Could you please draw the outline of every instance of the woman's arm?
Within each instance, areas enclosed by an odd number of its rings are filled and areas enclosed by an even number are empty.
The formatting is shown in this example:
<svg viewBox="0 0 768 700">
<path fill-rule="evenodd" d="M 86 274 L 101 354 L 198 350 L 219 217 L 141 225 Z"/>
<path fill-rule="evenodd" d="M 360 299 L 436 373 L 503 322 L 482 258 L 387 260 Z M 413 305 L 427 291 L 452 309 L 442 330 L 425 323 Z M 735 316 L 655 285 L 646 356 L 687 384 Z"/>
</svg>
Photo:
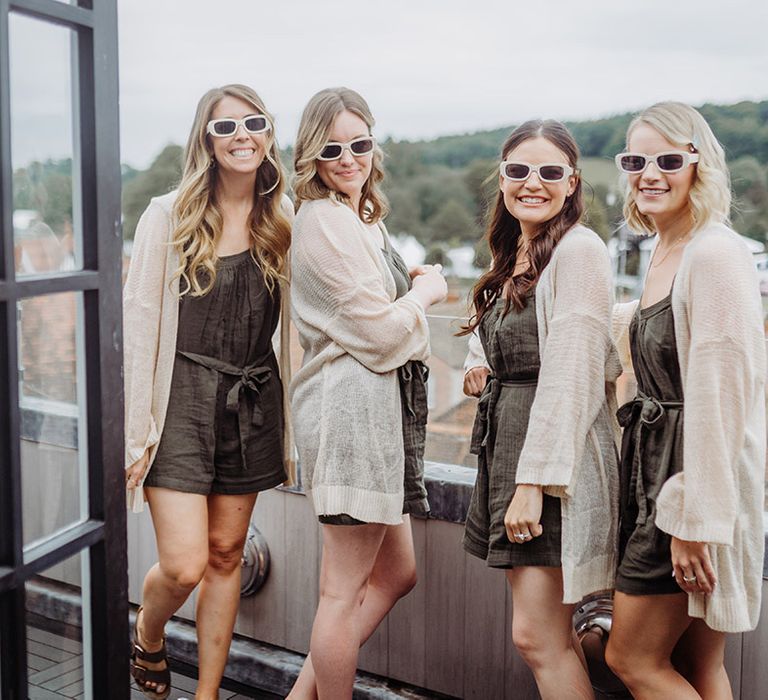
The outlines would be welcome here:
<svg viewBox="0 0 768 700">
<path fill-rule="evenodd" d="M 171 215 L 163 206 L 153 201 L 144 212 L 137 226 L 130 265 L 123 293 L 125 417 L 125 468 L 130 467 L 141 460 L 146 461 L 146 451 L 160 439 L 152 412 L 153 383 L 157 359 L 166 263 L 171 248 L 167 244 L 170 235 Z"/>
<path fill-rule="evenodd" d="M 391 302 L 385 290 L 381 271 L 376 265 L 363 238 L 364 233 L 352 218 L 355 214 L 331 202 L 315 202 L 301 208 L 294 229 L 294 248 L 292 252 L 292 282 L 295 308 L 304 321 L 320 329 L 369 370 L 380 373 L 390 371 L 413 359 L 426 359 L 429 354 L 429 332 L 424 309 L 417 292 L 412 290 L 397 300 Z"/>
<path fill-rule="evenodd" d="M 548 323 L 546 342 L 543 352 L 536 395 L 531 410 L 528 430 L 518 466 L 517 483 L 569 488 L 574 467 L 581 462 L 587 433 L 605 401 L 605 367 L 610 352 L 615 352 L 610 335 L 612 306 L 612 275 L 607 249 L 596 234 L 585 235 L 563 239 L 552 271 L 554 288 L 551 318 Z"/>
<path fill-rule="evenodd" d="M 762 325 L 762 309 L 755 269 L 749 252 L 735 236 L 707 235 L 706 243 L 691 251 L 690 272 L 683 290 L 684 308 L 674 319 L 691 333 L 687 358 L 681 357 L 685 399 L 683 438 L 684 471 L 675 475 L 664 484 L 658 499 L 657 526 L 680 540 L 728 545 L 733 543 L 735 525 L 740 513 L 739 484 L 747 426 L 756 405 L 764 401 L 765 343 Z M 752 467 L 760 470 L 758 481 L 763 484 L 764 464 L 756 464 Z"/>
</svg>

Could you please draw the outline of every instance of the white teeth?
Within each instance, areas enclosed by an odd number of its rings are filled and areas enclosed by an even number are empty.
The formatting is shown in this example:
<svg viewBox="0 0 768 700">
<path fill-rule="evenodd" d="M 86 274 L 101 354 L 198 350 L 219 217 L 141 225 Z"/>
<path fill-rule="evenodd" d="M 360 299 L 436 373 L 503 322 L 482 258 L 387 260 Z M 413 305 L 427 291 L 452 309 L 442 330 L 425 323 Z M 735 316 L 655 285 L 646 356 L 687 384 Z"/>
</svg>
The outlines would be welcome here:
<svg viewBox="0 0 768 700">
<path fill-rule="evenodd" d="M 665 190 L 656 189 L 652 189 L 644 188 L 646 189 L 642 189 L 642 192 L 646 194 L 655 195 L 663 194 L 667 191 Z"/>
<path fill-rule="evenodd" d="M 520 198 L 523 203 L 535 204 L 539 204 L 544 202 L 545 200 L 543 198 L 533 197 L 522 197 Z"/>
<path fill-rule="evenodd" d="M 254 154 L 254 149 L 237 149 L 232 151 L 231 150 L 231 154 L 236 157 L 249 157 Z"/>
</svg>

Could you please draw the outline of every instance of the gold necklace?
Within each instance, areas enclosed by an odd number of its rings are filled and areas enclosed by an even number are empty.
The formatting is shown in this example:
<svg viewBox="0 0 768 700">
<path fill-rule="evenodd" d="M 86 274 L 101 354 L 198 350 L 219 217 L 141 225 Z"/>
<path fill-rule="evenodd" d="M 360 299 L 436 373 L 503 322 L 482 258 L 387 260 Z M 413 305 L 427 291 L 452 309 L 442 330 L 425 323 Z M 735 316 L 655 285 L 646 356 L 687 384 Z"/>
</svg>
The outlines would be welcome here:
<svg viewBox="0 0 768 700">
<path fill-rule="evenodd" d="M 674 248 L 685 238 L 689 236 L 689 232 L 686 232 L 676 239 L 674 243 L 670 245 L 665 254 L 657 263 L 655 259 L 658 248 L 654 249 L 653 258 L 650 265 L 651 268 L 656 268 L 662 264 L 667 258 L 671 253 Z"/>
</svg>

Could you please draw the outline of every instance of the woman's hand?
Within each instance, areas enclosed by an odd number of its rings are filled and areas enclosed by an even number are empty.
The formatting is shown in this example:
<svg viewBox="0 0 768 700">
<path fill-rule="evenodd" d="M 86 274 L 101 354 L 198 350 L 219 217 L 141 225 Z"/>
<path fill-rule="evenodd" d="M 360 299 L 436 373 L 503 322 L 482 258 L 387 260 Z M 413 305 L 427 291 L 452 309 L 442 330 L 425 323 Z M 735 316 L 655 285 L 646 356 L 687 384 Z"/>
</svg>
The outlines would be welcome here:
<svg viewBox="0 0 768 700">
<path fill-rule="evenodd" d="M 490 370 L 486 367 L 482 366 L 477 366 L 468 370 L 464 376 L 463 387 L 463 393 L 468 396 L 479 397 L 485 387 L 488 375 L 490 374 Z"/>
<path fill-rule="evenodd" d="M 542 534 L 543 529 L 540 523 L 543 503 L 543 494 L 541 485 L 525 484 L 518 484 L 512 499 L 505 515 L 504 522 L 508 539 L 513 543 L 522 544 Z"/>
<path fill-rule="evenodd" d="M 716 584 L 716 577 L 712 564 L 707 543 L 701 542 L 691 542 L 672 537 L 671 544 L 671 554 L 674 576 L 679 586 L 686 592 L 711 594 Z"/>
<path fill-rule="evenodd" d="M 126 486 L 128 490 L 134 490 L 141 482 L 143 476 L 147 469 L 149 457 L 149 452 L 147 449 L 140 459 L 125 470 L 126 482 Z"/>
<path fill-rule="evenodd" d="M 412 281 L 418 276 L 424 274 L 428 271 L 434 267 L 433 265 L 424 264 L 420 265 L 417 265 L 409 269 L 409 275 Z"/>
<path fill-rule="evenodd" d="M 423 266 L 429 268 L 423 272 L 417 274 L 413 280 L 412 290 L 415 294 L 425 309 L 434 304 L 444 300 L 447 295 L 447 283 L 441 272 L 443 266 L 439 265 Z"/>
</svg>

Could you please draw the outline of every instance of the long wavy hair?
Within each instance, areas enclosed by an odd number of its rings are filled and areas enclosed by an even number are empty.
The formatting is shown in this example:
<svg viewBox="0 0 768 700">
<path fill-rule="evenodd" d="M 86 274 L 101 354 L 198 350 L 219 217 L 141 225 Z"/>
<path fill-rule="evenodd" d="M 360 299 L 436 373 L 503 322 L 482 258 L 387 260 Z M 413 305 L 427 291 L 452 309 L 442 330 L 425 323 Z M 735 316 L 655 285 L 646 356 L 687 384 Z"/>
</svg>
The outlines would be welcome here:
<svg viewBox="0 0 768 700">
<path fill-rule="evenodd" d="M 457 335 L 466 335 L 475 329 L 503 292 L 506 282 L 508 291 L 504 314 L 513 306 L 519 310 L 525 307 L 527 294 L 534 286 L 550 260 L 555 247 L 567 231 L 580 221 L 584 211 L 581 179 L 577 170 L 579 149 L 572 135 L 562 123 L 554 120 L 530 120 L 517 127 L 505 141 L 501 150 L 502 160 L 519 145 L 530 138 L 544 137 L 558 148 L 566 157 L 569 165 L 574 168 L 576 183 L 573 193 L 566 198 L 563 208 L 551 219 L 540 224 L 530 240 L 527 253 L 529 268 L 523 273 L 513 277 L 513 272 L 518 259 L 518 244 L 522 231 L 520 221 L 507 211 L 502 191 L 498 192 L 493 210 L 485 234 L 491 253 L 491 264 L 489 270 L 483 274 L 473 288 L 472 297 L 474 313 Z"/>
<path fill-rule="evenodd" d="M 349 198 L 343 193 L 330 190 L 322 181 L 317 171 L 316 160 L 329 140 L 336 116 L 346 110 L 361 118 L 371 134 L 375 121 L 367 103 L 359 93 L 348 88 L 340 87 L 321 90 L 311 98 L 303 112 L 294 149 L 294 160 L 295 174 L 293 185 L 298 210 L 303 201 L 323 199 L 331 197 L 349 205 Z M 384 218 L 389 210 L 387 199 L 379 186 L 384 179 L 383 154 L 377 142 L 373 152 L 371 174 L 363 186 L 358 214 L 363 221 L 370 224 Z"/>
<path fill-rule="evenodd" d="M 699 112 L 687 104 L 672 101 L 658 103 L 641 112 L 629 125 L 626 138 L 627 148 L 633 131 L 640 124 L 648 125 L 681 150 L 699 153 L 699 162 L 693 165 L 695 173 L 689 196 L 693 230 L 699 230 L 711 221 L 727 222 L 730 214 L 731 198 L 730 177 L 723 149 L 706 121 Z M 638 209 L 628 178 L 622 175 L 625 194 L 623 214 L 628 227 L 632 230 L 655 235 L 656 229 L 651 218 L 642 214 Z"/>
<path fill-rule="evenodd" d="M 218 173 L 207 129 L 207 125 L 218 102 L 226 96 L 235 97 L 251 105 L 255 114 L 263 114 L 274 124 L 260 97 L 249 87 L 237 83 L 209 90 L 200 99 L 186 147 L 184 167 L 174 206 L 175 227 L 171 242 L 178 251 L 180 263 L 172 279 L 180 279 L 179 295 L 202 296 L 211 290 L 215 282 L 217 258 L 215 248 L 223 229 L 223 215 L 216 198 Z M 285 185 L 285 175 L 281 164 L 273 127 L 267 134 L 265 157 L 257 172 L 253 195 L 254 203 L 248 220 L 251 242 L 251 254 L 262 270 L 270 293 L 279 281 L 285 279 L 285 269 L 291 234 L 291 226 L 281 206 Z"/>
</svg>

